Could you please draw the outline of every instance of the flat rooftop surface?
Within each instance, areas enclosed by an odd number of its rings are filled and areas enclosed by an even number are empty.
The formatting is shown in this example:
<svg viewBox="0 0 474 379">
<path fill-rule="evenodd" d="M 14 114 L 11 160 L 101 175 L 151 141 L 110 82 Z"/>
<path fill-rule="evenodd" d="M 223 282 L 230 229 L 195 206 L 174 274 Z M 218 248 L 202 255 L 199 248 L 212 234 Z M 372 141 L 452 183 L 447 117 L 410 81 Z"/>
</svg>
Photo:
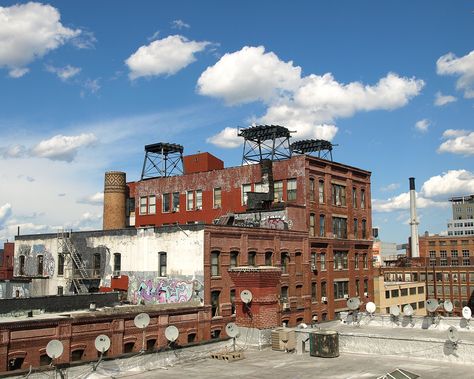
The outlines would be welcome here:
<svg viewBox="0 0 474 379">
<path fill-rule="evenodd" d="M 196 379 L 203 378 L 244 378 L 249 379 L 272 378 L 295 378 L 299 379 L 312 378 L 345 379 L 376 378 L 398 368 L 404 369 L 418 375 L 422 378 L 436 379 L 455 378 L 473 378 L 474 365 L 422 360 L 423 359 L 407 359 L 394 356 L 366 355 L 347 353 L 342 353 L 336 358 L 322 358 L 310 356 L 308 352 L 302 355 L 274 351 L 269 348 L 260 351 L 256 350 L 245 350 L 245 359 L 229 362 L 208 358 L 190 362 L 177 362 L 174 366 L 141 373 L 124 373 L 119 377 L 127 377 L 140 379 L 151 378 L 191 378 Z"/>
</svg>

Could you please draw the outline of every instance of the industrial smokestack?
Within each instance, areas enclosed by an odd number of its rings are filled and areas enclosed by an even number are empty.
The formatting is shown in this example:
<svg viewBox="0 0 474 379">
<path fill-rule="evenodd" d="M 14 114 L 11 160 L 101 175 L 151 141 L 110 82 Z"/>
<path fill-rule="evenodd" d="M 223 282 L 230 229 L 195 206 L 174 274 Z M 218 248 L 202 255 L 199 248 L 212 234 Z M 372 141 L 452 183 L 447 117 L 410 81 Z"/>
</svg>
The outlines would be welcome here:
<svg viewBox="0 0 474 379">
<path fill-rule="evenodd" d="M 411 243 L 410 247 L 411 253 L 411 257 L 415 258 L 419 258 L 419 245 L 418 226 L 418 222 L 416 214 L 416 201 L 415 182 L 415 178 L 411 177 L 409 178 L 410 198 L 410 215 L 411 237 Z"/>
</svg>

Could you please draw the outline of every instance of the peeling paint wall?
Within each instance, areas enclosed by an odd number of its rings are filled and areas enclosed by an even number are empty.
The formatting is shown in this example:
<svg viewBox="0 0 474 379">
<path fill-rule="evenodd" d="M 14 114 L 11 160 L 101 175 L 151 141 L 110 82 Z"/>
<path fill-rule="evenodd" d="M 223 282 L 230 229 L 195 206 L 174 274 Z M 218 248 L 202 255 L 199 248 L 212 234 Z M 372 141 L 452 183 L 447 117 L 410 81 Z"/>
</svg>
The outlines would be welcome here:
<svg viewBox="0 0 474 379">
<path fill-rule="evenodd" d="M 7 281 L 5 282 L 0 282 L 0 299 L 21 298 L 25 298 L 30 297 L 30 283 L 20 282 L 15 282 Z"/>
<path fill-rule="evenodd" d="M 203 227 L 193 227 L 188 230 L 176 228 L 125 230 L 119 232 L 115 231 L 82 232 L 72 233 L 71 240 L 80 255 L 88 273 L 93 273 L 97 279 L 93 287 L 109 286 L 111 277 L 114 273 L 114 254 L 120 254 L 121 261 L 120 274 L 129 276 L 129 300 L 134 303 L 172 303 L 193 301 L 203 299 L 204 267 L 204 234 Z M 15 248 L 15 274 L 19 274 L 19 256 L 25 256 L 25 275 L 36 275 L 37 254 L 44 254 L 44 274 L 48 279 L 35 279 L 32 285 L 32 296 L 57 295 L 58 286 L 62 287 L 65 294 L 73 292 L 70 278 L 72 274 L 72 261 L 66 257 L 64 275 L 57 275 L 57 266 L 59 247 L 57 236 L 51 234 L 40 236 L 18 236 Z M 159 252 L 167 252 L 166 277 L 159 277 Z M 100 256 L 100 268 L 93 269 L 95 255 Z"/>
</svg>

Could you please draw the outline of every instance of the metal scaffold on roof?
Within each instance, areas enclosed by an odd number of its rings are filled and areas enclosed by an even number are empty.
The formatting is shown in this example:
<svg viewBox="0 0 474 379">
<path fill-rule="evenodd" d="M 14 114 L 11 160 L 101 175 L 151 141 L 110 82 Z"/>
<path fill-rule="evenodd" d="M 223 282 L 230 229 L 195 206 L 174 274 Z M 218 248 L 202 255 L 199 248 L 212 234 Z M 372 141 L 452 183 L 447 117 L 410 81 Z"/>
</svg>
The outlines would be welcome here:
<svg viewBox="0 0 474 379">
<path fill-rule="evenodd" d="M 289 139 L 291 136 L 291 132 L 285 127 L 277 125 L 261 125 L 239 130 L 238 136 L 244 137 L 244 143 L 242 164 L 258 163 L 265 159 L 275 160 L 279 160 L 291 158 L 291 153 Z"/>
<path fill-rule="evenodd" d="M 166 143 L 156 143 L 145 146 L 145 156 L 142 170 L 141 179 L 144 179 L 158 177 L 168 177 L 183 174 L 183 146 L 178 144 Z"/>
<path fill-rule="evenodd" d="M 304 154 L 315 152 L 317 152 L 318 158 L 326 159 L 333 160 L 332 154 L 332 150 L 335 145 L 328 141 L 320 139 L 310 139 L 306 140 L 295 141 L 291 144 L 290 148 L 293 153 Z"/>
</svg>

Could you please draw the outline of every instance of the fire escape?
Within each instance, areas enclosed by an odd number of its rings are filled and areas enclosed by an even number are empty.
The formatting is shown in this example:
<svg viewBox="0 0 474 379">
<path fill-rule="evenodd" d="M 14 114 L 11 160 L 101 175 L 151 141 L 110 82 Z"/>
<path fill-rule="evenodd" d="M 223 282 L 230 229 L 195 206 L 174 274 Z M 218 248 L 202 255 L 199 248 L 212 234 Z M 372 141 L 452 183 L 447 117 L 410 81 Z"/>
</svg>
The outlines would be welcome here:
<svg viewBox="0 0 474 379">
<path fill-rule="evenodd" d="M 78 252 L 71 239 L 71 232 L 60 230 L 57 235 L 58 249 L 58 253 L 69 259 L 72 263 L 72 268 L 70 277 L 70 281 L 72 284 L 77 294 L 81 294 L 90 292 L 84 282 L 90 279 L 81 256 Z"/>
</svg>

